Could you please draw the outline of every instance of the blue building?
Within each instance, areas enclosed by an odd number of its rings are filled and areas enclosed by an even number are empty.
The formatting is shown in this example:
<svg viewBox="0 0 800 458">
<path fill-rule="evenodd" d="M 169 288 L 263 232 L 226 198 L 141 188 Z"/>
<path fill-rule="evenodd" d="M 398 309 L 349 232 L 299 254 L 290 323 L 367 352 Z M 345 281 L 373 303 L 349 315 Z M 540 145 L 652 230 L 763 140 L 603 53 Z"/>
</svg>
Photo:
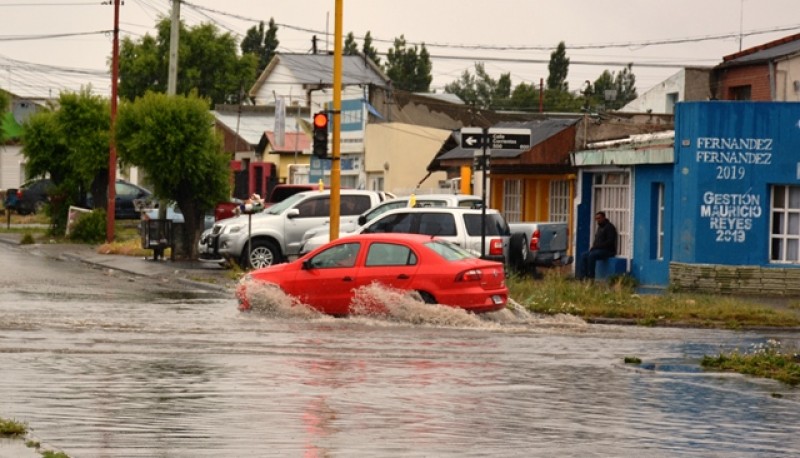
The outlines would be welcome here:
<svg viewBox="0 0 800 458">
<path fill-rule="evenodd" d="M 800 130 L 800 103 L 772 102 L 680 102 L 676 108 L 674 139 L 664 135 L 639 136 L 616 142 L 608 142 L 574 154 L 573 164 L 580 169 L 578 198 L 576 202 L 576 254 L 585 251 L 593 234 L 592 217 L 596 211 L 605 210 L 620 232 L 619 255 L 624 270 L 644 285 L 728 292 L 800 294 Z"/>
</svg>

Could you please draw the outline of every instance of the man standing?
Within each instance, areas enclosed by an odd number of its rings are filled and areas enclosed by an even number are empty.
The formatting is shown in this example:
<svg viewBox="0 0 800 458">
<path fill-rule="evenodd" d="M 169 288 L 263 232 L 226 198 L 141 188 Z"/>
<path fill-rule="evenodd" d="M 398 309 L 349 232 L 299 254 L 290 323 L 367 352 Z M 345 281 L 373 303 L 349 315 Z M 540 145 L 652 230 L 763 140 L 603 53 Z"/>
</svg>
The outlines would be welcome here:
<svg viewBox="0 0 800 458">
<path fill-rule="evenodd" d="M 580 266 L 577 277 L 580 279 L 585 278 L 594 279 L 595 275 L 595 266 L 597 261 L 607 259 L 617 254 L 617 242 L 618 234 L 616 228 L 606 217 L 605 212 L 601 211 L 596 213 L 595 220 L 598 226 L 595 233 L 594 240 L 589 251 L 582 254 Z"/>
</svg>

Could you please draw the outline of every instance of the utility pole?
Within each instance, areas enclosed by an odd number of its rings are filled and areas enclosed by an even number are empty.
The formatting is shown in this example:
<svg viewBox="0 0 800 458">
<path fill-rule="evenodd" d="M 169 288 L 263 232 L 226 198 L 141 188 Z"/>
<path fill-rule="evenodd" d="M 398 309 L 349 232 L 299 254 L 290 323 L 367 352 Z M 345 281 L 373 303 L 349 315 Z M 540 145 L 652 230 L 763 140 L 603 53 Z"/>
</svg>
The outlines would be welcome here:
<svg viewBox="0 0 800 458">
<path fill-rule="evenodd" d="M 340 176 L 341 172 L 340 149 L 341 115 L 342 65 L 343 42 L 343 0 L 335 0 L 334 52 L 333 69 L 333 105 L 332 109 L 333 121 L 331 167 L 330 216 L 330 241 L 336 240 L 339 236 L 340 218 Z"/>
<path fill-rule="evenodd" d="M 116 195 L 115 191 L 117 159 L 115 137 L 112 133 L 110 136 L 109 153 L 109 162 L 107 202 L 106 241 L 110 243 L 114 240 L 115 234 L 115 205 Z M 119 14 L 120 0 L 114 0 L 114 19 L 112 53 L 112 74 L 111 97 L 110 105 L 111 113 L 110 129 L 113 134 L 115 128 L 117 109 L 117 99 L 119 64 Z"/>
<path fill-rule="evenodd" d="M 180 20 L 180 0 L 172 0 L 170 40 L 168 75 L 167 95 L 172 96 L 176 95 L 177 91 L 178 56 L 179 42 Z M 167 215 L 167 200 L 161 199 L 159 203 L 158 219 L 165 220 Z"/>
</svg>

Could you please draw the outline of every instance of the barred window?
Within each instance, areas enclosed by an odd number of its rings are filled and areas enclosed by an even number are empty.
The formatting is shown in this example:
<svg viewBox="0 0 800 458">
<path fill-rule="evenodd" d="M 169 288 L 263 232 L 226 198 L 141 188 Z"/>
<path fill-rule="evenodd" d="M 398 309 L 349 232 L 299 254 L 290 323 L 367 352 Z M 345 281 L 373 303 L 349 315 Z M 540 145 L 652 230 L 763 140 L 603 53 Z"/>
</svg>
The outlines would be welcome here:
<svg viewBox="0 0 800 458">
<path fill-rule="evenodd" d="M 503 208 L 503 215 L 508 223 L 519 222 L 522 220 L 522 180 L 505 180 L 504 183 Z"/>
<path fill-rule="evenodd" d="M 549 220 L 557 222 L 569 222 L 569 213 L 571 201 L 570 196 L 570 182 L 567 180 L 552 180 L 549 186 L 550 190 L 549 195 Z"/>
<path fill-rule="evenodd" d="M 618 229 L 618 257 L 632 258 L 631 237 L 631 203 L 630 174 L 626 172 L 616 172 L 614 173 L 599 173 L 594 176 L 593 192 L 594 196 L 593 201 L 595 205 L 594 212 L 603 211 L 612 224 Z M 592 226 L 592 237 L 594 237 L 595 226 Z"/>
</svg>

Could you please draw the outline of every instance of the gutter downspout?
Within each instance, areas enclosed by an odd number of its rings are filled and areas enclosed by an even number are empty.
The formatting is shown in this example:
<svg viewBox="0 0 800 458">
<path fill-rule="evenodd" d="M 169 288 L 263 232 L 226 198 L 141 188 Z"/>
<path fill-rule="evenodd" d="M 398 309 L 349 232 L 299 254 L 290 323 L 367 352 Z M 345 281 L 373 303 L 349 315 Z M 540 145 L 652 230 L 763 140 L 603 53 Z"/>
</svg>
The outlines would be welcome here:
<svg viewBox="0 0 800 458">
<path fill-rule="evenodd" d="M 769 72 L 770 96 L 770 101 L 776 101 L 776 92 L 775 69 L 775 60 L 770 60 L 768 64 Z"/>
</svg>

